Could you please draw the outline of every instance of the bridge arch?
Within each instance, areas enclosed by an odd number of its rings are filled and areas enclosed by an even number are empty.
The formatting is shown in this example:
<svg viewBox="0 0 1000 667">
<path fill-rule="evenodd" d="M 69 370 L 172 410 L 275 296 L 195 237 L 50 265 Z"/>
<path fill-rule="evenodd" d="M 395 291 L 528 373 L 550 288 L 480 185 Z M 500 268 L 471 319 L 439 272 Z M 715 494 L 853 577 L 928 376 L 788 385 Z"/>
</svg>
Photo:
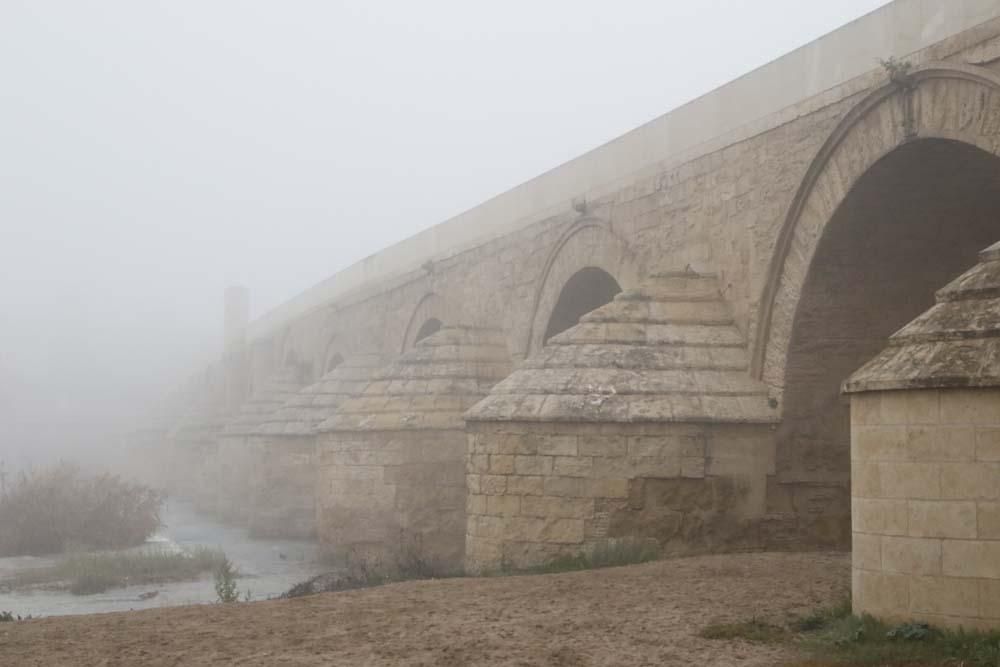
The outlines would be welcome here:
<svg viewBox="0 0 1000 667">
<path fill-rule="evenodd" d="M 337 335 L 333 336 L 329 340 L 323 353 L 323 357 L 320 361 L 320 371 L 317 375 L 322 376 L 334 370 L 344 359 L 341 349 L 342 345 Z"/>
<path fill-rule="evenodd" d="M 977 252 L 1000 238 L 1000 82 L 971 69 L 933 66 L 914 71 L 911 80 L 876 90 L 855 108 L 817 157 L 790 213 L 775 254 L 770 293 L 763 294 L 771 306 L 755 344 L 755 369 L 781 401 L 782 419 L 775 432 L 777 485 L 769 500 L 773 507 L 809 507 L 812 538 L 828 546 L 849 543 L 850 418 L 848 405 L 839 392 L 842 381 L 883 347 L 888 336 L 933 304 L 934 292 L 976 262 Z"/>
<path fill-rule="evenodd" d="M 434 333 L 442 327 L 446 321 L 444 314 L 444 301 L 437 293 L 431 292 L 423 296 L 415 308 L 409 319 L 400 348 L 399 353 L 403 354 L 410 349 L 420 340 Z"/>
<path fill-rule="evenodd" d="M 610 301 L 615 293 L 635 286 L 639 280 L 635 256 L 621 239 L 610 230 L 607 221 L 589 217 L 578 221 L 566 231 L 552 249 L 543 268 L 533 301 L 529 331 L 523 349 L 529 354 L 540 349 L 549 337 L 575 324 L 581 315 Z"/>
<path fill-rule="evenodd" d="M 777 397 L 782 395 L 786 386 L 786 360 L 802 292 L 820 244 L 834 217 L 853 189 L 878 162 L 906 144 L 935 139 L 964 145 L 991 156 L 1000 155 L 1000 76 L 979 67 L 947 63 L 933 63 L 918 67 L 868 94 L 845 116 L 814 158 L 788 210 L 776 242 L 760 302 L 752 351 L 752 374 L 769 384 Z"/>
</svg>

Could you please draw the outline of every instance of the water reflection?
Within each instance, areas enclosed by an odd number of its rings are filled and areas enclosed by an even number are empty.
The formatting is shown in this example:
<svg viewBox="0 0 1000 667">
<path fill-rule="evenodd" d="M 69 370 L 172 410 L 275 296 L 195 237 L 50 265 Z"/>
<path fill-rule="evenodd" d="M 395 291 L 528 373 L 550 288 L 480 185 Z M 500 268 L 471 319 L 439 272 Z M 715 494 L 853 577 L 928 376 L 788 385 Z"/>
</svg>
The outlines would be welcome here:
<svg viewBox="0 0 1000 667">
<path fill-rule="evenodd" d="M 250 589 L 253 599 L 264 599 L 278 595 L 292 586 L 321 572 L 316 543 L 306 541 L 250 538 L 246 530 L 224 525 L 198 513 L 187 503 L 172 501 L 165 507 L 163 528 L 149 540 L 150 545 L 169 549 L 198 546 L 221 548 L 242 572 L 237 586 L 241 592 Z M 106 612 L 216 602 L 212 576 L 208 574 L 196 581 L 138 585 L 115 589 L 96 595 L 76 596 L 66 592 L 38 591 L 7 593 L 0 592 L 0 611 L 10 610 L 15 614 L 41 616 Z M 15 558 L 0 558 L 0 580 L 24 568 L 48 566 L 56 562 L 58 558 L 19 557 Z M 154 591 L 158 594 L 145 600 L 139 597 Z"/>
</svg>

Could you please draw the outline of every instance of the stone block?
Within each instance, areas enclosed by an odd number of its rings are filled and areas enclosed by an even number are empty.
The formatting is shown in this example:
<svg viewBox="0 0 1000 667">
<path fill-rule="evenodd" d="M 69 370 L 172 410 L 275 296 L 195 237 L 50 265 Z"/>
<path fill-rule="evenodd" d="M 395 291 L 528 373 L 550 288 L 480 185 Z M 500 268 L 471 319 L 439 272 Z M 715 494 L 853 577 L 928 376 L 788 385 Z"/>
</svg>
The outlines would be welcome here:
<svg viewBox="0 0 1000 667">
<path fill-rule="evenodd" d="M 904 425 L 908 423 L 909 392 L 898 392 L 891 391 L 887 392 L 880 392 L 881 397 L 879 418 L 877 423 L 881 425 Z"/>
<path fill-rule="evenodd" d="M 871 426 L 855 428 L 851 446 L 851 459 L 862 462 L 899 461 L 909 460 L 909 454 L 907 450 L 907 430 L 905 426 Z"/>
<path fill-rule="evenodd" d="M 956 577 L 990 579 L 1000 579 L 1000 541 L 984 541 L 944 540 L 943 545 L 942 569 L 945 576 Z"/>
<path fill-rule="evenodd" d="M 537 454 L 541 455 L 564 456 L 576 456 L 578 452 L 577 445 L 577 437 L 566 435 L 550 435 L 542 437 L 537 445 Z"/>
<path fill-rule="evenodd" d="M 496 496 L 485 496 L 487 499 L 487 514 L 498 516 L 515 516 L 521 513 L 521 497 L 508 495 Z"/>
<path fill-rule="evenodd" d="M 677 458 L 681 457 L 681 444 L 679 439 L 675 437 L 636 436 L 628 438 L 628 455 L 632 457 Z"/>
<path fill-rule="evenodd" d="M 594 499 L 547 496 L 528 496 L 521 499 L 520 513 L 524 516 L 547 518 L 591 518 L 594 513 Z"/>
<path fill-rule="evenodd" d="M 545 477 L 539 476 L 524 476 L 512 475 L 507 477 L 507 485 L 506 492 L 511 495 L 516 495 L 520 496 L 527 495 L 544 495 L 544 489 Z"/>
<path fill-rule="evenodd" d="M 471 494 L 478 494 L 482 493 L 481 486 L 482 475 L 476 474 L 466 474 L 466 485 L 467 491 Z"/>
<path fill-rule="evenodd" d="M 972 463 L 947 463 L 941 464 L 941 497 L 949 499 L 988 500 L 1000 499 L 1000 464 L 995 464 L 980 462 Z"/>
<path fill-rule="evenodd" d="M 977 428 L 976 433 L 976 460 L 986 462 L 1000 462 L 1000 428 Z"/>
<path fill-rule="evenodd" d="M 514 465 L 515 471 L 519 475 L 551 475 L 553 470 L 553 457 L 545 456 L 533 456 L 519 455 L 515 457 Z"/>
<path fill-rule="evenodd" d="M 516 455 L 535 455 L 537 452 L 538 437 L 530 434 L 508 434 L 501 437 L 496 449 L 496 453 Z"/>
<path fill-rule="evenodd" d="M 970 390 L 950 390 L 941 392 L 941 423 L 960 425 L 1000 425 L 1000 402 L 994 392 Z"/>
<path fill-rule="evenodd" d="M 468 515 L 483 514 L 487 514 L 487 496 L 480 495 L 466 494 L 466 511 Z"/>
<path fill-rule="evenodd" d="M 592 470 L 593 462 L 592 458 L 588 457 L 568 456 L 555 456 L 553 463 L 553 474 L 558 476 L 573 477 L 586 477 L 590 476 Z"/>
<path fill-rule="evenodd" d="M 880 471 L 883 464 L 859 461 L 852 464 L 851 469 L 851 476 L 852 496 L 859 498 L 882 498 L 881 476 Z"/>
<path fill-rule="evenodd" d="M 491 454 L 489 457 L 488 472 L 496 475 L 500 474 L 507 475 L 514 473 L 514 461 L 515 457 L 513 455 Z"/>
<path fill-rule="evenodd" d="M 865 499 L 855 499 L 852 511 L 852 527 L 855 532 L 860 532 L 887 535 L 907 536 L 909 509 L 905 500 Z"/>
<path fill-rule="evenodd" d="M 874 392 L 870 393 L 857 394 L 851 397 L 851 420 L 853 424 L 868 425 L 881 424 L 882 420 L 880 412 L 881 406 L 881 398 L 884 392 Z"/>
<path fill-rule="evenodd" d="M 863 533 L 856 533 L 853 535 L 852 556 L 852 567 L 856 569 L 882 571 L 882 536 Z"/>
<path fill-rule="evenodd" d="M 941 497 L 941 477 L 939 464 L 933 463 L 918 463 L 895 462 L 879 464 L 878 479 L 882 498 L 936 499 Z"/>
<path fill-rule="evenodd" d="M 881 560 L 883 572 L 917 575 L 941 575 L 942 540 L 933 539 L 909 538 L 886 536 L 881 538 Z"/>
<path fill-rule="evenodd" d="M 533 542 L 559 544 L 576 544 L 583 542 L 584 530 L 584 523 L 583 519 L 558 518 L 512 517 L 506 520 L 504 539 L 513 542 Z"/>
<path fill-rule="evenodd" d="M 557 477 L 546 477 L 544 480 L 544 491 L 545 495 L 566 497 L 587 497 L 587 484 L 589 480 L 581 478 Z"/>
<path fill-rule="evenodd" d="M 624 457 L 627 453 L 627 439 L 623 436 L 580 435 L 578 439 L 577 446 L 579 456 Z"/>
<path fill-rule="evenodd" d="M 697 457 L 685 457 L 681 459 L 681 469 L 680 473 L 682 477 L 691 478 L 704 478 L 706 475 L 706 459 L 702 456 Z"/>
<path fill-rule="evenodd" d="M 506 485 L 507 477 L 495 475 L 480 475 L 480 493 L 487 495 L 504 495 L 506 492 Z"/>
<path fill-rule="evenodd" d="M 467 471 L 474 473 L 485 473 L 489 472 L 490 463 L 489 459 L 489 455 L 483 454 L 472 454 L 467 457 Z"/>
<path fill-rule="evenodd" d="M 908 534 L 913 537 L 929 537 L 963 539 L 973 539 L 977 536 L 976 507 L 975 502 L 959 501 L 923 501 L 915 500 L 909 502 L 909 511 Z"/>
<path fill-rule="evenodd" d="M 910 610 L 914 612 L 954 616 L 974 617 L 979 615 L 979 595 L 980 585 L 978 581 L 938 576 L 929 576 L 925 577 L 913 577 L 910 581 Z"/>
<path fill-rule="evenodd" d="M 998 621 L 1000 621 L 1000 580 L 980 580 L 977 582 L 980 589 L 980 610 L 979 615 L 987 619 L 991 619 L 995 622 L 992 624 L 994 629 L 998 626 Z"/>
<path fill-rule="evenodd" d="M 912 426 L 907 433 L 907 448 L 908 458 L 902 460 L 909 460 L 927 462 L 958 462 L 975 460 L 975 431 L 972 427 L 949 426 Z"/>
<path fill-rule="evenodd" d="M 501 517 L 482 515 L 475 515 L 467 518 L 467 523 L 468 533 L 477 537 L 500 540 L 503 537 L 505 525 L 505 520 Z"/>
<path fill-rule="evenodd" d="M 978 538 L 984 540 L 1000 540 L 1000 502 L 981 502 L 977 504 L 977 516 Z"/>
<path fill-rule="evenodd" d="M 877 613 L 881 610 L 896 612 L 908 609 L 909 605 L 909 584 L 911 577 L 904 575 L 897 575 L 856 569 L 853 573 L 853 582 L 856 610 Z"/>
<path fill-rule="evenodd" d="M 480 573 L 498 569 L 502 560 L 502 542 L 498 540 L 492 540 L 470 535 L 466 540 L 466 570 L 471 573 Z"/>
<path fill-rule="evenodd" d="M 585 495 L 590 497 L 601 498 L 610 498 L 621 499 L 628 498 L 629 492 L 629 484 L 627 479 L 591 479 L 585 481 Z"/>
</svg>

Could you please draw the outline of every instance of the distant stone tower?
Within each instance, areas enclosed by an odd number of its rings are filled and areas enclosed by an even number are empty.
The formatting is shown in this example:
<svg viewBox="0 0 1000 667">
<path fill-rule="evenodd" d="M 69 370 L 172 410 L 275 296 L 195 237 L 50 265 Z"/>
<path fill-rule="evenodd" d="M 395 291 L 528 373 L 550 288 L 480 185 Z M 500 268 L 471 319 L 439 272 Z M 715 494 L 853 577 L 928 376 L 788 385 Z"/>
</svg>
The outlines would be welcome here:
<svg viewBox="0 0 1000 667">
<path fill-rule="evenodd" d="M 853 537 L 853 605 L 856 613 L 869 613 L 888 620 L 922 620 L 939 625 L 1000 629 L 1000 246 L 999 242 L 980 254 L 981 262 L 938 292 L 936 305 L 891 337 L 888 347 L 845 382 L 844 390 L 851 395 L 851 454 Z"/>
</svg>

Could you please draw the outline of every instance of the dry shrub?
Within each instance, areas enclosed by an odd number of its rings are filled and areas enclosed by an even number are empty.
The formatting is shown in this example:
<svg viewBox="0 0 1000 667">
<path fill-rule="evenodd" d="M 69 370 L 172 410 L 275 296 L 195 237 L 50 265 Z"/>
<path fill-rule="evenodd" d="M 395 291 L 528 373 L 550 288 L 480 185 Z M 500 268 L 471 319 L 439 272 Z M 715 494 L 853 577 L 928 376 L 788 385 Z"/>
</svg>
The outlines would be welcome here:
<svg viewBox="0 0 1000 667">
<path fill-rule="evenodd" d="M 19 476 L 0 498 L 0 556 L 35 555 L 61 553 L 71 548 L 115 549 L 142 544 L 160 525 L 160 511 L 164 498 L 163 493 L 143 485 L 124 481 L 118 476 L 106 474 L 87 476 L 76 466 L 63 463 Z"/>
</svg>

